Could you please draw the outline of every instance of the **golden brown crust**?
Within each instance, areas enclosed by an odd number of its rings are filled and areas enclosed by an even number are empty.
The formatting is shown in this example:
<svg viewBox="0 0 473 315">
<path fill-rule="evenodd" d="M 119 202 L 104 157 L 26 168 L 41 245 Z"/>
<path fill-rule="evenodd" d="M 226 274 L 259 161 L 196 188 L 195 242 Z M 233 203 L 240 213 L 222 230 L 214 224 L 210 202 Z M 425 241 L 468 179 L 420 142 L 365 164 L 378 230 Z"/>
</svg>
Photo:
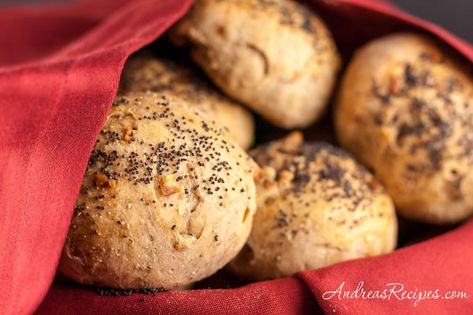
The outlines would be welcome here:
<svg viewBox="0 0 473 315">
<path fill-rule="evenodd" d="M 171 32 L 171 39 L 178 45 L 189 45 L 191 49 L 191 56 L 217 85 L 229 95 L 245 103 L 268 120 L 280 127 L 290 128 L 307 126 L 319 118 L 323 112 L 334 83 L 339 64 L 339 59 L 335 45 L 328 30 L 322 21 L 307 8 L 299 3 L 287 0 L 202 0 L 196 1 L 190 12 Z"/>
<path fill-rule="evenodd" d="M 230 264 L 231 270 L 244 277 L 254 279 L 265 279 L 288 276 L 300 270 L 319 268 L 345 260 L 382 254 L 392 251 L 395 247 L 397 236 L 397 224 L 393 203 L 382 187 L 371 174 L 358 164 L 346 152 L 324 143 L 303 143 L 302 134 L 294 133 L 285 138 L 259 147 L 251 153 L 267 174 L 257 182 L 257 211 L 251 235 L 242 252 Z"/>
<path fill-rule="evenodd" d="M 422 36 L 413 34 L 397 34 L 373 41 L 356 52 L 343 79 L 335 111 L 337 133 L 340 143 L 364 162 L 385 185 L 402 215 L 419 221 L 433 223 L 453 223 L 464 219 L 473 212 L 473 81 L 456 63 L 430 40 Z"/>
<path fill-rule="evenodd" d="M 101 132 L 91 155 L 61 259 L 60 270 L 67 276 L 81 283 L 116 288 L 158 288 L 175 289 L 209 276 L 223 266 L 238 253 L 250 232 L 255 205 L 254 162 L 227 134 L 223 129 L 191 112 L 181 104 L 182 100 L 151 93 L 132 93 L 117 97 L 111 112 Z"/>
<path fill-rule="evenodd" d="M 183 99 L 208 119 L 227 128 L 230 134 L 242 148 L 247 149 L 252 145 L 254 138 L 254 124 L 252 115 L 239 104 L 220 93 L 196 68 L 184 60 L 174 59 L 163 56 L 154 57 L 149 53 L 142 53 L 129 59 L 125 65 L 121 78 L 120 91 L 143 92 L 148 91 L 162 93 L 171 93 Z"/>
</svg>

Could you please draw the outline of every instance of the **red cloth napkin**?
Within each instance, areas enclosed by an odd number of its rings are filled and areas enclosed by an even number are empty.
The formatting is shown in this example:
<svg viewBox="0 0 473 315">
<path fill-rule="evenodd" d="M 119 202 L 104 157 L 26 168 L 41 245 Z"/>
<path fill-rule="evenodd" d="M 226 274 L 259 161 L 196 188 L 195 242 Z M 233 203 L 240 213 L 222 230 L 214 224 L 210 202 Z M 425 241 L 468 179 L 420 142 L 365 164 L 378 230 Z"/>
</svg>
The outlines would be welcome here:
<svg viewBox="0 0 473 315">
<path fill-rule="evenodd" d="M 396 314 L 427 313 L 431 314 L 464 313 L 473 310 L 473 298 L 424 300 L 414 307 L 414 300 L 348 298 L 338 299 L 335 294 L 330 300 L 324 292 L 335 290 L 343 284 L 343 290 L 354 290 L 363 281 L 363 290 L 384 290 L 387 284 L 395 282 L 404 285 L 407 291 L 464 291 L 473 295 L 473 223 L 464 224 L 461 228 L 431 240 L 399 250 L 390 255 L 348 262 L 319 270 L 302 272 L 291 278 L 252 284 L 238 289 L 185 291 L 160 293 L 154 296 L 135 295 L 123 297 L 103 297 L 83 287 L 57 283 L 51 287 L 63 243 L 89 155 L 115 95 L 123 63 L 130 54 L 157 38 L 188 9 L 191 0 L 176 0 L 91 1 L 65 6 L 0 8 L 0 309 L 0 314 L 26 314 L 37 310 L 37 314 L 130 314 L 134 313 L 183 314 L 291 314 L 320 312 L 339 314 Z M 473 59 L 473 47 L 438 27 L 410 16 L 384 2 L 364 0 L 313 0 L 315 8 L 329 24 L 342 51 L 348 57 L 354 48 L 374 37 L 400 30 L 417 30 L 431 33 L 454 49 L 471 63 Z"/>
</svg>

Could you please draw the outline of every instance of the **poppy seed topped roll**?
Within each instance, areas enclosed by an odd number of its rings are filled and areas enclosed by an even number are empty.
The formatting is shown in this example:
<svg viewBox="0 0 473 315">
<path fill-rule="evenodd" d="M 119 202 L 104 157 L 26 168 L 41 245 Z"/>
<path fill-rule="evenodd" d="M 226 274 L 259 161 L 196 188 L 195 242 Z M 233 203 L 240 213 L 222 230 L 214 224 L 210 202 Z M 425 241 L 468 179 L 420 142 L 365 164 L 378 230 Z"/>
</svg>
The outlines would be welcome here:
<svg viewBox="0 0 473 315">
<path fill-rule="evenodd" d="M 279 127 L 288 128 L 305 127 L 317 120 L 323 113 L 335 82 L 337 71 L 339 67 L 339 57 L 332 36 L 322 20 L 308 8 L 298 2 L 289 0 L 200 0 L 195 2 L 189 13 L 171 30 L 171 38 L 176 45 L 189 46 L 192 58 L 207 74 L 212 81 L 229 95 L 247 105 L 266 119 Z"/>
<path fill-rule="evenodd" d="M 189 110 L 184 101 L 152 93 L 130 93 L 117 98 L 92 152 L 82 185 L 71 224 L 64 247 L 59 269 L 63 274 L 80 283 L 123 289 L 158 288 L 173 289 L 182 287 L 209 276 L 221 268 L 237 254 L 244 244 L 250 232 L 256 203 L 254 178 L 255 164 L 247 154 L 229 137 L 225 130 Z"/>
<path fill-rule="evenodd" d="M 263 168 L 265 175 L 257 183 L 257 210 L 252 231 L 248 241 L 241 253 L 230 264 L 230 269 L 236 274 L 244 278 L 260 280 L 289 276 L 300 270 L 319 268 L 346 260 L 388 253 L 395 248 L 397 239 L 397 223 L 393 202 L 384 189 L 371 174 L 345 152 L 328 144 L 319 142 L 304 143 L 301 134 L 294 133 L 285 138 L 258 147 L 251 152 L 258 164 Z"/>
<path fill-rule="evenodd" d="M 458 222 L 473 214 L 473 79 L 455 59 L 440 48 L 431 39 L 415 34 L 394 34 L 371 42 L 357 51 L 349 65 L 342 82 L 335 110 L 335 123 L 339 142 L 371 169 L 384 185 L 393 199 L 401 215 L 423 222 L 441 224 Z"/>
</svg>

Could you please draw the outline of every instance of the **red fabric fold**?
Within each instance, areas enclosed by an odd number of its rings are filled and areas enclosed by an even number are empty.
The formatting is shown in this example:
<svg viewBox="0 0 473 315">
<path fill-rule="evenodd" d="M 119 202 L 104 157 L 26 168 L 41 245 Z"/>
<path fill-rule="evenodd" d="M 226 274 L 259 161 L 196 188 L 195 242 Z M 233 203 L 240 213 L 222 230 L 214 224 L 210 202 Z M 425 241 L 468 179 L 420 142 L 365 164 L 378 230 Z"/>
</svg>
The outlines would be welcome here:
<svg viewBox="0 0 473 315">
<path fill-rule="evenodd" d="M 421 301 L 415 308 L 412 301 L 348 299 L 323 299 L 323 292 L 336 289 L 344 281 L 346 289 L 354 289 L 363 280 L 365 290 L 381 290 L 388 282 L 399 282 L 411 290 L 462 290 L 473 294 L 473 270 L 472 223 L 434 239 L 402 249 L 385 256 L 348 262 L 319 270 L 303 272 L 292 278 L 257 283 L 237 289 L 170 292 L 150 296 L 136 295 L 120 297 L 104 297 L 82 287 L 56 283 L 49 291 L 88 157 L 114 97 L 123 63 L 130 54 L 157 38 L 188 9 L 191 0 L 88 1 L 68 6 L 0 8 L 0 129 L 0 314 L 25 314 L 33 312 L 42 303 L 37 312 L 41 314 L 131 314 L 135 313 L 192 314 L 240 313 L 245 314 L 280 314 L 313 313 L 320 311 L 318 303 L 325 313 L 346 314 L 413 313 L 464 313 L 473 308 L 472 299 Z M 364 0 L 313 0 L 314 7 L 329 24 L 344 55 L 349 56 L 353 49 L 372 38 L 396 31 L 417 30 L 430 33 L 446 43 L 469 61 L 473 62 L 473 47 L 435 25 L 410 16 L 384 2 Z"/>
<path fill-rule="evenodd" d="M 252 284 L 238 289 L 223 289 L 164 292 L 153 295 L 136 294 L 118 297 L 101 296 L 90 290 L 82 289 L 68 285 L 57 285 L 53 287 L 37 313 L 38 314 L 141 314 L 211 315 L 216 314 L 302 314 L 307 313 L 316 314 L 321 313 L 319 306 L 310 291 L 301 281 L 295 278 L 285 279 Z"/>
<path fill-rule="evenodd" d="M 22 314 L 31 313 L 43 299 L 53 278 L 88 158 L 115 95 L 123 63 L 130 54 L 155 39 L 184 13 L 190 4 L 189 0 L 159 1 L 132 1 L 97 20 L 97 26 L 87 30 L 75 41 L 63 44 L 60 50 L 40 59 L 0 69 L 0 226 L 0 314 Z M 0 38 L 14 37 L 15 26 L 27 28 L 36 26 L 20 25 L 13 22 L 10 27 L 2 28 Z M 43 36 L 44 47 L 55 46 L 59 40 Z M 83 20 L 78 19 L 75 23 L 84 29 L 91 25 L 85 14 Z M 17 53 L 23 56 L 35 47 L 26 45 L 20 46 Z M 43 30 L 49 28 L 48 23 L 56 25 L 57 20 L 43 19 Z M 63 32 L 68 36 L 76 32 L 72 30 Z M 35 30 L 29 29 L 22 34 L 32 34 Z M 28 14 L 28 9 L 20 9 L 21 14 Z M 84 28 L 79 21 L 84 21 Z M 69 12 L 65 7 L 60 9 Z"/>
<path fill-rule="evenodd" d="M 472 266 L 473 258 L 472 243 L 473 245 L 473 220 L 462 227 L 438 237 L 415 245 L 400 249 L 392 254 L 338 264 L 333 266 L 315 271 L 303 272 L 298 275 L 311 289 L 326 314 L 466 314 L 473 309 L 473 296 L 467 299 L 421 299 L 415 307 L 416 298 L 399 300 L 403 293 L 392 294 L 389 299 L 349 298 L 339 299 L 337 294 L 333 296 L 324 293 L 330 291 L 335 291 L 344 283 L 343 289 L 353 291 L 363 282 L 363 288 L 367 291 L 383 290 L 389 288 L 388 283 L 398 283 L 395 292 L 402 284 L 408 292 L 421 292 L 439 289 L 441 294 L 451 290 L 464 291 L 470 294 L 473 292 L 473 270 Z"/>
</svg>

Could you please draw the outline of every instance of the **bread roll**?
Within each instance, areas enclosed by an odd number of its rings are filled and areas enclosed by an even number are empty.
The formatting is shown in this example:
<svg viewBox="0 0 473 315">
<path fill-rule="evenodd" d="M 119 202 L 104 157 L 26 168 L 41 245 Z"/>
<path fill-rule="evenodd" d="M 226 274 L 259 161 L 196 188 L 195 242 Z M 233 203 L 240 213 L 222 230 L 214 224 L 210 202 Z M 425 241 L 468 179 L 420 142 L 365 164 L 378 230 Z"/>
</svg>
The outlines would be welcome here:
<svg viewBox="0 0 473 315">
<path fill-rule="evenodd" d="M 158 288 L 173 289 L 182 287 L 211 275 L 223 266 L 237 254 L 244 244 L 249 234 L 256 205 L 254 177 L 255 165 L 249 156 L 219 127 L 187 109 L 183 101 L 151 93 L 132 93 L 117 97 L 111 112 L 99 136 L 90 158 L 63 251 L 59 268 L 63 274 L 80 283 L 122 289 Z"/>
<path fill-rule="evenodd" d="M 408 218 L 427 223 L 445 224 L 458 222 L 470 216 L 473 212 L 473 80 L 463 69 L 461 65 L 429 39 L 421 35 L 409 34 L 395 34 L 371 42 L 356 52 L 343 79 L 335 111 L 335 120 L 338 139 L 343 146 L 354 154 L 371 169 L 384 185 L 395 202 L 400 214 Z"/>
<path fill-rule="evenodd" d="M 124 92 L 128 91 L 141 92 L 149 91 L 163 93 L 173 93 L 182 99 L 209 120 L 226 127 L 231 135 L 242 148 L 247 149 L 251 146 L 254 140 L 254 124 L 252 115 L 239 104 L 220 93 L 196 68 L 182 60 L 161 56 L 155 57 L 148 53 L 143 53 L 129 59 L 125 65 L 121 80 L 120 90 Z"/>
<path fill-rule="evenodd" d="M 289 276 L 300 270 L 319 268 L 346 260 L 388 253 L 395 248 L 397 237 L 397 222 L 393 202 L 373 176 L 346 153 L 328 144 L 320 142 L 303 143 L 301 133 L 294 133 L 284 139 L 260 146 L 251 153 L 266 174 L 257 184 L 257 210 L 251 235 L 243 250 L 230 264 L 230 269 L 243 278 L 261 280 Z"/>
<path fill-rule="evenodd" d="M 213 82 L 229 95 L 246 104 L 269 121 L 280 127 L 287 128 L 304 127 L 309 125 L 319 118 L 324 111 L 333 87 L 339 65 L 339 57 L 333 40 L 329 31 L 321 19 L 300 3 L 288 0 L 198 0 L 194 5 L 190 12 L 171 32 L 171 38 L 176 45 L 190 45 L 192 58 L 206 72 Z"/>
</svg>

